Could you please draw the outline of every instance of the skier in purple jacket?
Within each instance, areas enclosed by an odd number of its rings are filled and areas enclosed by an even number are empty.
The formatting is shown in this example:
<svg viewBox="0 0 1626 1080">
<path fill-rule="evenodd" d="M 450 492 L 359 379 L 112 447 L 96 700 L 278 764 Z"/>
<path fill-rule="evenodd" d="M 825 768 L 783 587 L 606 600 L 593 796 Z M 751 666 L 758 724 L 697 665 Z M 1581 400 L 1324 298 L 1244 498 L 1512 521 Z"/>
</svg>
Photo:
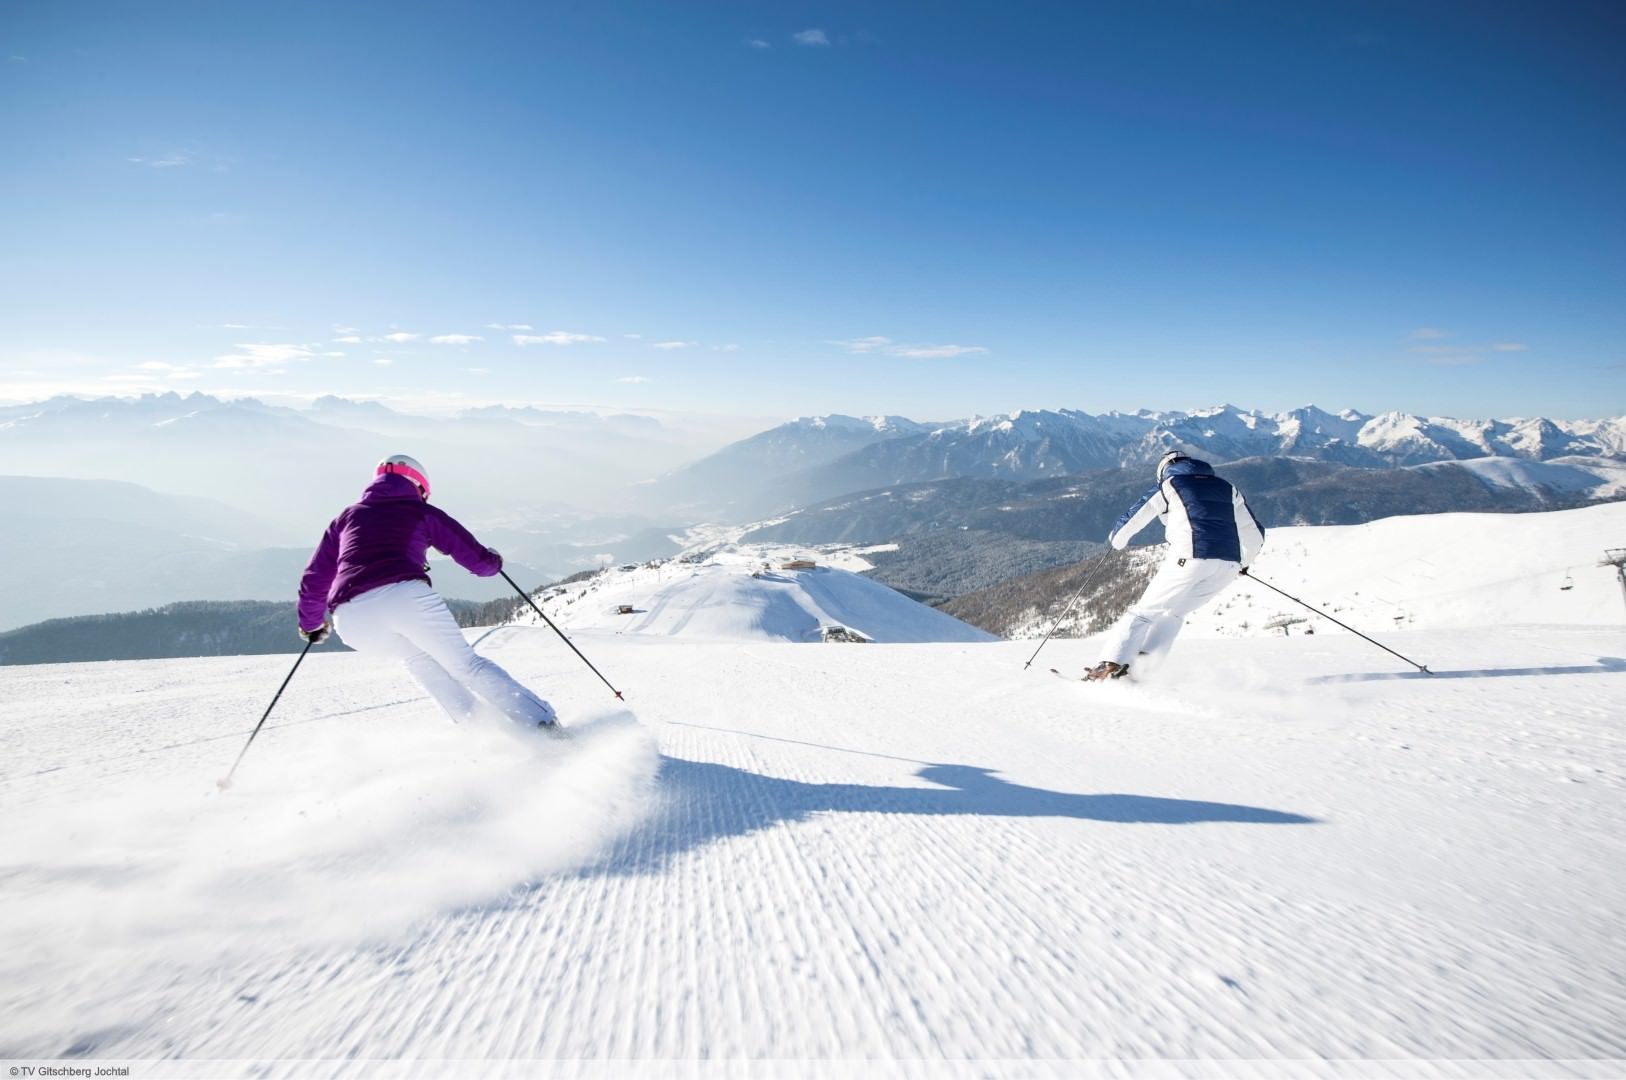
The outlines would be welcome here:
<svg viewBox="0 0 1626 1080">
<path fill-rule="evenodd" d="M 401 658 L 414 678 L 455 722 L 472 716 L 478 696 L 524 727 L 553 727 L 557 720 L 552 706 L 512 678 L 503 668 L 473 652 L 441 597 L 432 590 L 424 555 L 433 546 L 479 577 L 493 576 L 503 567 L 500 554 L 484 546 L 452 516 L 429 504 L 430 486 L 422 465 L 404 454 L 384 458 L 360 500 L 340 513 L 329 526 L 305 570 L 299 587 L 299 635 L 314 645 L 329 634 L 328 612 L 341 639 L 353 649 Z"/>
</svg>

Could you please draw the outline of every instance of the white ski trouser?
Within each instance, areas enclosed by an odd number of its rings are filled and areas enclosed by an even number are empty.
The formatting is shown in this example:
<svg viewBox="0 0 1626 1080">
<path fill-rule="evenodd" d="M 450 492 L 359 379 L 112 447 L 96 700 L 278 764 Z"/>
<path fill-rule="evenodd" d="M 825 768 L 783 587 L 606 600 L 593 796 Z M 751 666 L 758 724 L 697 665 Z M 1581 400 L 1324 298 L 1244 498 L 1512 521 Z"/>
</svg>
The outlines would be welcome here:
<svg viewBox="0 0 1626 1080">
<path fill-rule="evenodd" d="M 553 707 L 512 678 L 502 667 L 474 652 L 444 602 L 426 582 L 414 580 L 375 587 L 333 610 L 333 625 L 344 643 L 359 651 L 401 658 L 411 675 L 455 722 L 472 716 L 476 694 L 518 723 L 530 727 L 555 722 Z"/>
<path fill-rule="evenodd" d="M 1239 577 L 1240 563 L 1227 560 L 1188 558 L 1166 560 L 1149 583 L 1141 599 L 1106 633 L 1099 659 L 1125 665 L 1131 664 L 1143 653 L 1155 658 L 1168 652 L 1182 627 L 1186 616 L 1199 609 L 1228 588 Z"/>
</svg>

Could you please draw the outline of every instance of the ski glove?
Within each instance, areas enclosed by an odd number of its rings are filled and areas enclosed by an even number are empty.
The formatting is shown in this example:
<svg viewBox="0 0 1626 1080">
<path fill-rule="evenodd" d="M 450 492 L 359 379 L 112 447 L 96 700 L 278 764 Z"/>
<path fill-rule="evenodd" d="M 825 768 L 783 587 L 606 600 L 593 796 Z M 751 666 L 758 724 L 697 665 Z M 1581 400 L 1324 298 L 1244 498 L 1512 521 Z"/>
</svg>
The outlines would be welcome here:
<svg viewBox="0 0 1626 1080">
<path fill-rule="evenodd" d="M 317 645 L 321 643 L 329 636 L 330 630 L 326 622 L 312 630 L 299 629 L 299 636 L 311 645 Z"/>
</svg>

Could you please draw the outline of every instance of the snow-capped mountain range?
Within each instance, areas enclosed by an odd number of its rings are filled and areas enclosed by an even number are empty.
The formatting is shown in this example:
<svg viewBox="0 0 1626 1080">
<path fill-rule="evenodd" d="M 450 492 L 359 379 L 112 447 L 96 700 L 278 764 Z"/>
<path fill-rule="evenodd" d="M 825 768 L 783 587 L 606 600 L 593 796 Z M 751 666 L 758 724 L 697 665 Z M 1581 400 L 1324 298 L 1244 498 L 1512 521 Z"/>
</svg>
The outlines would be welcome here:
<svg viewBox="0 0 1626 1080">
<path fill-rule="evenodd" d="M 1333 414 L 1312 406 L 1274 414 L 1224 405 L 1192 412 L 1088 413 L 1076 410 L 1029 410 L 931 425 L 898 418 L 804 417 L 737 443 L 663 478 L 663 492 L 678 502 L 703 490 L 727 494 L 742 511 L 767 512 L 894 484 L 958 478 L 1031 479 L 1150 464 L 1169 449 L 1179 449 L 1218 462 L 1254 457 L 1294 456 L 1375 469 L 1490 458 L 1548 462 L 1579 458 L 1626 458 L 1626 417 L 1569 421 L 1534 418 L 1470 420 L 1389 412 L 1373 416 L 1349 410 Z"/>
</svg>

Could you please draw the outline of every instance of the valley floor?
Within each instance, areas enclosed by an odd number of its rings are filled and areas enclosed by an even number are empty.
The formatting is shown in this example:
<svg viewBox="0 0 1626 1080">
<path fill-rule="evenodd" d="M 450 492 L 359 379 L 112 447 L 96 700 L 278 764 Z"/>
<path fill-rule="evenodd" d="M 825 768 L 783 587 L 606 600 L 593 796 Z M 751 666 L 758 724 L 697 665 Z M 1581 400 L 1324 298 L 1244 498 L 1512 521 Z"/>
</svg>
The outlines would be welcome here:
<svg viewBox="0 0 1626 1080">
<path fill-rule="evenodd" d="M 0 669 L 0 816 L 8 823 L 0 847 L 0 1056 L 210 1061 L 235 1074 L 383 1073 L 401 1059 L 433 1062 L 413 1075 L 522 1075 L 543 1059 L 599 1062 L 609 1075 L 661 1071 L 661 1062 L 777 1060 L 777 1075 L 1133 1075 L 1168 1067 L 1181 1075 L 1619 1075 L 1626 1052 L 1626 631 L 1530 626 L 1398 634 L 1386 640 L 1434 668 L 1428 679 L 1348 635 L 1181 642 L 1168 666 L 1135 685 L 1076 686 L 1045 673 L 1095 660 L 1082 642 L 1054 641 L 1025 673 L 1033 643 L 892 646 L 692 644 L 583 633 L 578 643 L 626 693 L 638 726 L 608 717 L 577 741 L 527 743 L 447 725 L 398 669 L 363 656 L 312 654 L 224 796 L 213 791 L 290 662 L 273 656 Z M 550 696 L 568 722 L 614 702 L 550 633 L 521 627 L 492 633 L 480 648 Z"/>
</svg>

